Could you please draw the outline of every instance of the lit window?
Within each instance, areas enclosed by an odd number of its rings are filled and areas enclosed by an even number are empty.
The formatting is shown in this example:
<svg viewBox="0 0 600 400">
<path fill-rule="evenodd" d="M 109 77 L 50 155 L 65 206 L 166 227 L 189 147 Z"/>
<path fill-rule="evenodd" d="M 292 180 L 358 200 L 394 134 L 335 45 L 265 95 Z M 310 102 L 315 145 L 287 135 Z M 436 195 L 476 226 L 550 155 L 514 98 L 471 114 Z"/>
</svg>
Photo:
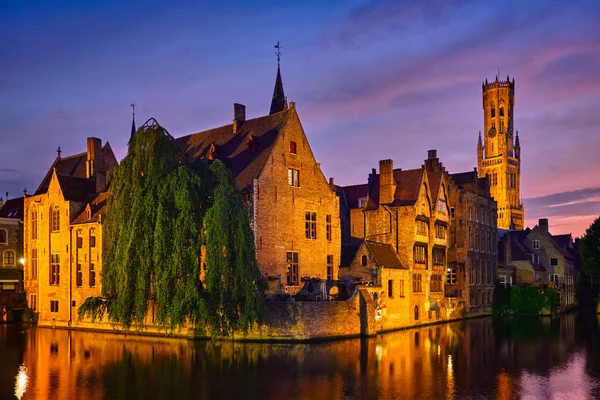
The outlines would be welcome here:
<svg viewBox="0 0 600 400">
<path fill-rule="evenodd" d="M 442 292 L 443 285 L 442 284 L 442 275 L 438 274 L 433 274 L 432 276 L 431 274 L 430 287 L 430 291 L 433 292 Z"/>
<path fill-rule="evenodd" d="M 413 274 L 413 291 L 414 293 L 418 293 L 422 292 L 422 275 L 420 274 Z"/>
<path fill-rule="evenodd" d="M 457 283 L 457 274 L 456 267 L 453 267 L 448 269 L 446 284 L 449 285 L 453 285 Z"/>
<path fill-rule="evenodd" d="M 37 239 L 37 235 L 38 223 L 37 218 L 38 220 L 38 215 L 37 210 L 33 210 L 31 213 L 31 239 L 33 240 Z"/>
<path fill-rule="evenodd" d="M 4 265 L 14 265 L 15 261 L 15 253 L 12 251 L 5 251 L 4 254 Z"/>
<path fill-rule="evenodd" d="M 298 286 L 299 282 L 298 259 L 298 252 L 287 252 L 287 256 L 286 258 L 288 266 L 287 273 L 287 286 Z"/>
<path fill-rule="evenodd" d="M 316 213 L 306 212 L 305 217 L 305 235 L 306 239 L 315 239 L 317 238 L 316 231 Z"/>
<path fill-rule="evenodd" d="M 438 202 L 438 211 L 443 214 L 446 214 L 447 212 L 447 206 L 445 201 L 440 199 Z"/>
<path fill-rule="evenodd" d="M 60 210 L 58 206 L 56 206 L 52 208 L 51 215 L 51 229 L 54 233 L 55 232 L 60 230 Z"/>
<path fill-rule="evenodd" d="M 436 266 L 443 266 L 445 263 L 445 252 L 444 248 L 437 247 L 433 247 L 433 265 Z"/>
<path fill-rule="evenodd" d="M 426 246 L 420 245 L 415 245 L 414 250 L 414 262 L 417 264 L 426 264 L 426 259 L 427 261 L 426 254 Z"/>
<path fill-rule="evenodd" d="M 417 219 L 416 224 L 417 235 L 426 236 L 427 236 L 427 223 L 423 221 Z"/>
<path fill-rule="evenodd" d="M 294 169 L 288 169 L 288 182 L 289 186 L 298 187 L 300 186 L 299 177 L 299 171 Z"/>
<path fill-rule="evenodd" d="M 446 226 L 440 224 L 436 224 L 435 226 L 436 230 L 436 238 L 441 239 L 446 239 L 446 232 L 447 230 Z"/>
<path fill-rule="evenodd" d="M 292 141 L 290 141 L 290 144 L 289 149 L 291 154 L 297 154 L 297 149 L 296 142 Z"/>
</svg>

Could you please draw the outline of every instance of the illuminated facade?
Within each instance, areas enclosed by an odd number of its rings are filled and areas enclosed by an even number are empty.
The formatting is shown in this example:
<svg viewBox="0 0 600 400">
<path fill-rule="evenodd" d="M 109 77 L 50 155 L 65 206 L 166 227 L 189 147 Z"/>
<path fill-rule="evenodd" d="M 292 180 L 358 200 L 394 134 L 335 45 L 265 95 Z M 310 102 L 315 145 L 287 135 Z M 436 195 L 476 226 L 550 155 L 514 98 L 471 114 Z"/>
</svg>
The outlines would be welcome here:
<svg viewBox="0 0 600 400">
<path fill-rule="evenodd" d="M 482 86 L 482 90 L 484 118 L 484 136 L 482 141 L 481 132 L 478 140 L 477 155 L 479 177 L 488 177 L 492 197 L 497 201 L 498 220 L 497 227 L 501 229 L 511 229 L 522 230 L 524 226 L 524 208 L 520 198 L 520 171 L 521 151 L 518 133 L 513 138 L 514 106 L 514 96 L 515 82 L 507 77 L 507 81 L 499 81 L 497 76 L 494 82 L 485 81 Z"/>
</svg>

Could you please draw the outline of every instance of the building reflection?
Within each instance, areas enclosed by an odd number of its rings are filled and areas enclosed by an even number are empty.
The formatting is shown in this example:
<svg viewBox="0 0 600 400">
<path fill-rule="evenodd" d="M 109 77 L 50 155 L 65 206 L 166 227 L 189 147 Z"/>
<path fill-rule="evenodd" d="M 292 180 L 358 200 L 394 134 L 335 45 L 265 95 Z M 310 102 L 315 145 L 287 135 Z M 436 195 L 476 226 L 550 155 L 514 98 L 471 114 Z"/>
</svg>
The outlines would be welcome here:
<svg viewBox="0 0 600 400">
<path fill-rule="evenodd" d="M 32 329 L 22 335 L 25 342 L 20 356 L 16 355 L 11 366 L 13 388 L 20 363 L 26 367 L 29 380 L 24 399 L 84 399 L 223 398 L 305 399 L 380 398 L 428 399 L 476 397 L 509 399 L 526 394 L 534 398 L 577 393 L 588 397 L 595 387 L 589 377 L 589 353 L 576 348 L 578 333 L 575 314 L 570 314 L 556 320 L 520 319 L 497 321 L 487 318 L 424 327 L 384 334 L 373 338 L 314 344 L 279 344 L 204 342 L 91 332 L 44 329 Z"/>
</svg>

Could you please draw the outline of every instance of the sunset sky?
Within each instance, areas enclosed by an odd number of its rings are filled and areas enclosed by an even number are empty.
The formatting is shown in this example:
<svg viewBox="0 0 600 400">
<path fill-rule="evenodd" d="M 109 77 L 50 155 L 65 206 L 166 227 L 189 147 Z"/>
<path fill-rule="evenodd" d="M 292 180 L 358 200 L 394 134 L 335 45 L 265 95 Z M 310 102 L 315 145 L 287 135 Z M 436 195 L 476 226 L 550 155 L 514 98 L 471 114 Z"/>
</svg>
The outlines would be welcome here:
<svg viewBox="0 0 600 400">
<path fill-rule="evenodd" d="M 231 123 L 234 102 L 246 104 L 248 118 L 268 114 L 277 66 L 273 45 L 279 40 L 283 46 L 281 67 L 286 96 L 295 103 L 312 148 L 326 175 L 341 185 L 363 183 L 380 159 L 393 158 L 395 168 L 418 168 L 432 148 L 451 173 L 475 168 L 477 136 L 483 125 L 481 82 L 497 75 L 515 77 L 515 129 L 519 131 L 522 149 L 521 193 L 525 203 L 526 225 L 533 227 L 541 217 L 550 218 L 550 232 L 581 235 L 600 211 L 600 1 L 470 1 L 466 0 L 348 1 L 219 1 L 206 7 L 195 2 L 121 1 L 39 1 L 3 0 L 0 9 L 0 195 L 21 196 L 24 187 L 32 194 L 54 160 L 59 145 L 65 156 L 84 151 L 88 135 L 110 142 L 120 160 L 125 154 L 131 126 L 131 102 L 137 103 L 137 125 L 154 116 L 175 137 Z"/>
</svg>

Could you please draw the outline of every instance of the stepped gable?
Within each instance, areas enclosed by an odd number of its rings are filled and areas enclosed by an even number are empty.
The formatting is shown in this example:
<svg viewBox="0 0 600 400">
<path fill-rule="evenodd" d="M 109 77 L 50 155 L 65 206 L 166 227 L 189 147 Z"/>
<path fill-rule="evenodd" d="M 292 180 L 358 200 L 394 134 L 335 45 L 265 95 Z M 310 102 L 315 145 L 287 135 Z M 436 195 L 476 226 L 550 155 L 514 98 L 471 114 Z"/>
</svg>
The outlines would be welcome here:
<svg viewBox="0 0 600 400">
<path fill-rule="evenodd" d="M 231 124 L 208 130 L 177 138 L 176 142 L 182 147 L 188 160 L 192 161 L 203 158 L 220 160 L 230 169 L 240 190 L 245 191 L 252 188 L 253 180 L 261 173 L 279 133 L 285 125 L 292 109 L 270 115 L 247 120 L 234 130 L 233 124 Z"/>
</svg>

